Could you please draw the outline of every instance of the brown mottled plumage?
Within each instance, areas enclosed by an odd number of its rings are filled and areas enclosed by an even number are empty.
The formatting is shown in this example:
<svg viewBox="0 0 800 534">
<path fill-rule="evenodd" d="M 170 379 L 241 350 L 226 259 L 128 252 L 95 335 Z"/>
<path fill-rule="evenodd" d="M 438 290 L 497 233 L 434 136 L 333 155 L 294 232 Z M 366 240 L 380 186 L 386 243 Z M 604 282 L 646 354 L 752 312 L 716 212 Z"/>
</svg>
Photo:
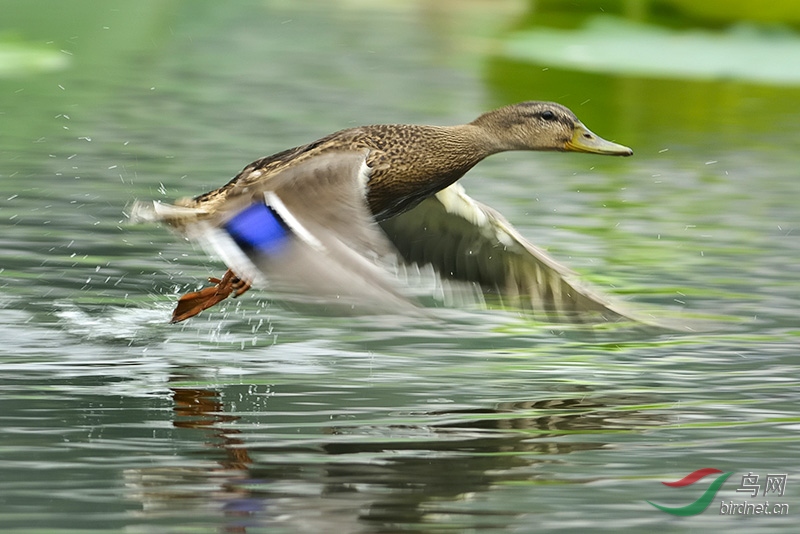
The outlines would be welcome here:
<svg viewBox="0 0 800 534">
<path fill-rule="evenodd" d="M 372 169 L 367 197 L 370 208 L 377 221 L 383 220 L 409 209 L 425 198 L 455 182 L 480 161 L 495 153 L 513 150 L 569 150 L 591 152 L 588 148 L 569 146 L 576 127 L 582 128 L 581 134 L 599 139 L 586 129 L 569 109 L 554 103 L 544 102 L 524 102 L 485 113 L 469 124 L 453 126 L 438 126 L 395 124 L 363 126 L 339 131 L 306 145 L 286 150 L 255 161 L 246 167 L 232 180 L 220 188 L 191 199 L 179 201 L 177 205 L 209 209 L 225 198 L 235 185 L 240 186 L 260 182 L 290 166 L 330 151 L 369 150 L 367 165 Z M 632 155 L 632 150 L 606 142 L 615 155 Z M 546 110 L 554 118 L 546 119 L 541 116 Z"/>
<path fill-rule="evenodd" d="M 373 221 L 378 222 L 407 262 L 432 264 L 442 277 L 469 281 L 480 285 L 487 294 L 512 295 L 513 305 L 549 311 L 599 311 L 605 318 L 622 316 L 599 297 L 567 280 L 572 274 L 523 239 L 499 214 L 467 197 L 462 190 L 449 187 L 488 155 L 510 150 L 571 151 L 627 156 L 633 154 L 629 148 L 603 140 L 588 130 L 570 110 L 558 104 L 546 102 L 524 102 L 485 113 L 469 124 L 454 126 L 433 126 L 396 124 L 363 126 L 336 132 L 307 145 L 294 148 L 254 161 L 223 187 L 193 198 L 179 200 L 173 210 L 158 206 L 151 218 L 164 221 L 182 231 L 204 219 L 218 225 L 227 218 L 218 214 L 243 208 L 241 199 L 273 190 L 303 224 L 312 224 L 321 234 L 332 229 L 342 238 L 351 232 L 343 220 L 349 211 L 332 209 L 324 214 L 304 213 L 303 194 L 310 200 L 309 212 L 326 204 L 316 197 L 328 195 L 332 202 L 354 202 L 337 200 L 336 187 L 358 191 Z M 172 320 L 183 320 L 213 305 L 235 290 L 238 295 L 248 288 L 229 272 L 216 286 L 183 296 Z M 463 226 L 456 235 L 441 235 L 447 242 L 438 244 L 428 230 L 433 220 L 453 228 Z M 498 252 L 491 261 L 479 257 L 478 263 L 461 268 L 478 249 Z M 414 250 L 415 234 L 436 252 Z M 438 258 L 441 249 L 460 257 Z M 259 195 L 243 202 L 264 202 Z M 352 218 L 362 221 L 356 205 Z M 374 242 L 386 236 L 368 235 Z M 349 157 L 349 164 L 339 164 Z"/>
</svg>

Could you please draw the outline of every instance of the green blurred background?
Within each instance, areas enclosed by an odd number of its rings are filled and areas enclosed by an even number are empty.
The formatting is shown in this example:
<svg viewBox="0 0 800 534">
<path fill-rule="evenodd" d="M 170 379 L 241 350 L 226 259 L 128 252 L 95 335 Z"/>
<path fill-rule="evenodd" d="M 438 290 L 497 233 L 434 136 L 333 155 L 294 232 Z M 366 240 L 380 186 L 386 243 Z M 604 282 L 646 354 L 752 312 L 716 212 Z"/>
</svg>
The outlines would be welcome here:
<svg viewBox="0 0 800 534">
<path fill-rule="evenodd" d="M 5 345 L 0 362 L 2 458 L 0 462 L 0 527 L 6 532 L 217 532 L 574 531 L 796 531 L 796 519 L 720 517 L 714 510 L 679 522 L 643 500 L 679 506 L 688 498 L 661 484 L 705 466 L 735 472 L 718 497 L 737 501 L 734 481 L 742 474 L 790 472 L 786 502 L 797 503 L 798 343 L 800 184 L 800 3 L 735 1 L 307 0 L 0 1 L 0 337 Z M 635 148 L 634 158 L 518 153 L 490 157 L 462 180 L 471 196 L 501 211 L 526 236 L 604 291 L 648 313 L 689 325 L 698 316 L 726 324 L 717 331 L 645 332 L 635 329 L 553 327 L 502 311 L 438 309 L 441 321 L 419 322 L 396 317 L 330 318 L 291 312 L 257 290 L 179 326 L 166 324 L 176 297 L 221 273 L 222 265 L 161 227 L 128 225 L 124 212 L 133 198 L 170 200 L 218 187 L 252 160 L 356 124 L 394 122 L 454 124 L 471 120 L 489 108 L 529 99 L 556 100 L 569 106 L 597 134 Z"/>
</svg>

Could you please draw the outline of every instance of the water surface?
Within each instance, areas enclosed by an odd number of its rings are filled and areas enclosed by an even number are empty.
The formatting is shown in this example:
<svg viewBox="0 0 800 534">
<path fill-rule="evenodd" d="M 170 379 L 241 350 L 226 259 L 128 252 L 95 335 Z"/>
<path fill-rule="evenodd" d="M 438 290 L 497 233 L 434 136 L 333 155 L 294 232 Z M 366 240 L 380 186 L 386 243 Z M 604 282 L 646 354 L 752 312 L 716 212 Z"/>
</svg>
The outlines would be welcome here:
<svg viewBox="0 0 800 534">
<path fill-rule="evenodd" d="M 798 512 L 798 320 L 798 134 L 800 89 L 749 82 L 657 79 L 585 73 L 508 57 L 503 44 L 531 18 L 516 4 L 395 5 L 381 9 L 360 3 L 243 2 L 234 7 L 212 2 L 73 2 L 68 9 L 4 8 L 3 47 L 27 50 L 26 68 L 0 70 L 0 273 L 1 394 L 0 521 L 4 531 L 315 532 L 475 531 L 700 530 L 794 531 L 793 514 Z M 124 213 L 133 198 L 171 200 L 219 186 L 251 160 L 355 124 L 387 122 L 460 123 L 494 106 L 526 99 L 555 99 L 569 106 L 598 134 L 635 148 L 635 158 L 617 159 L 567 154 L 503 154 L 487 160 L 462 181 L 472 195 L 501 211 L 528 237 L 608 293 L 654 316 L 699 328 L 674 331 L 621 327 L 590 328 L 538 323 L 509 312 L 440 308 L 430 320 L 376 316 L 355 319 L 291 311 L 256 291 L 178 326 L 167 323 L 175 298 L 224 268 L 162 227 L 128 225 Z M 675 507 L 693 502 L 712 479 L 679 490 L 661 485 L 705 466 L 733 473 L 704 514 L 680 519 L 658 511 L 644 500 Z M 720 501 L 789 502 L 789 517 L 720 517 Z M 788 474 L 785 496 L 737 493 L 746 474 Z"/>
</svg>

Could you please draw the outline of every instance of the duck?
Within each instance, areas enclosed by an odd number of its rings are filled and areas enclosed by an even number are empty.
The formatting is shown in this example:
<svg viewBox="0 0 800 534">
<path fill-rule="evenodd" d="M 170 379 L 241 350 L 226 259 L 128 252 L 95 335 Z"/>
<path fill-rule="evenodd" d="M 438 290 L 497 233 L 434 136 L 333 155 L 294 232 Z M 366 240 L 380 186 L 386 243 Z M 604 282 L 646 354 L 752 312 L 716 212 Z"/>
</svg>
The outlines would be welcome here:
<svg viewBox="0 0 800 534">
<path fill-rule="evenodd" d="M 170 319 L 174 323 L 184 321 L 232 296 L 236 298 L 254 286 L 313 303 L 336 303 L 374 313 L 400 313 L 420 308 L 419 299 L 405 290 L 397 266 L 430 269 L 442 283 L 461 284 L 481 296 L 482 304 L 518 310 L 548 319 L 615 321 L 630 319 L 628 312 L 585 283 L 572 271 L 523 237 L 499 212 L 471 198 L 457 181 L 485 158 L 506 151 L 555 151 L 631 157 L 632 149 L 599 137 L 586 127 L 570 109 L 556 102 L 526 101 L 488 111 L 467 124 L 444 126 L 408 124 L 378 124 L 343 129 L 310 143 L 255 160 L 220 188 L 168 204 L 157 201 L 135 201 L 130 216 L 135 222 L 161 222 L 220 257 L 229 269 L 219 278 L 208 279 L 213 285 L 181 296 Z"/>
</svg>

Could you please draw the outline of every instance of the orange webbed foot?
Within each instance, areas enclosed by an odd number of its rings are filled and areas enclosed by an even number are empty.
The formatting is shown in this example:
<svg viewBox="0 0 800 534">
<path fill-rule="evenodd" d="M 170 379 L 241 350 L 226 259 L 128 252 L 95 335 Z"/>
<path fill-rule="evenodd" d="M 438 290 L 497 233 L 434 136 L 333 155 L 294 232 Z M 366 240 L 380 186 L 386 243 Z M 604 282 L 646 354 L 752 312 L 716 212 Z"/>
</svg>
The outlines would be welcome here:
<svg viewBox="0 0 800 534">
<path fill-rule="evenodd" d="M 171 322 L 176 323 L 188 319 L 217 304 L 233 293 L 236 298 L 251 288 L 251 284 L 240 279 L 229 269 L 221 279 L 212 277 L 208 279 L 214 286 L 204 288 L 198 291 L 187 293 L 180 298 L 173 312 Z"/>
</svg>

